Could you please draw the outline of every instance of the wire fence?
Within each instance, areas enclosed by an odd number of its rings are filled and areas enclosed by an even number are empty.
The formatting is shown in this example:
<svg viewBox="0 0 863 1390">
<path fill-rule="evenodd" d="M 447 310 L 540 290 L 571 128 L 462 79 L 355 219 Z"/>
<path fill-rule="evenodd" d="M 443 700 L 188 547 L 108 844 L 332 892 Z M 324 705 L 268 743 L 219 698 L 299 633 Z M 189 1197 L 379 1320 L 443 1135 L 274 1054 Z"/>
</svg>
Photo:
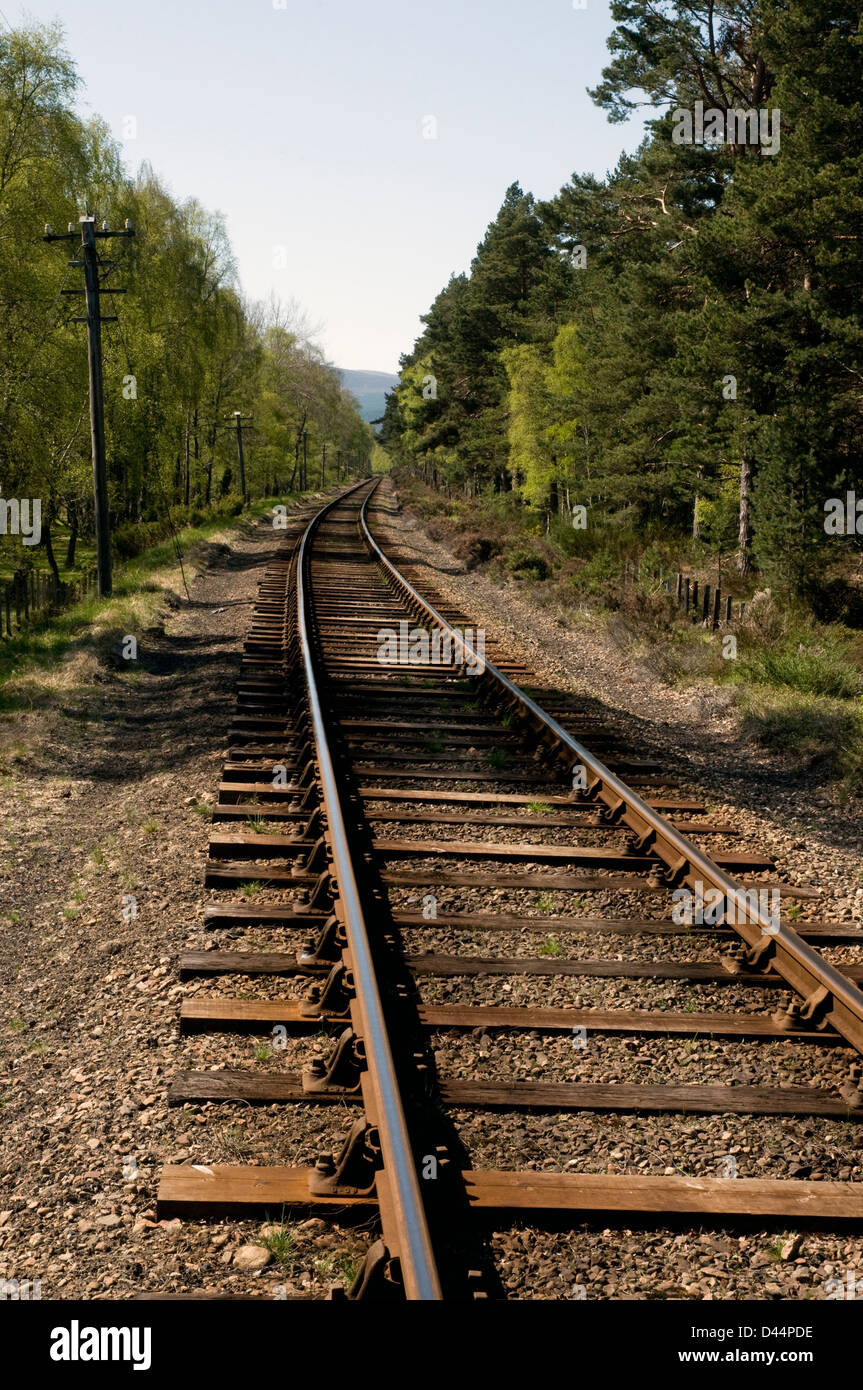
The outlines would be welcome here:
<svg viewBox="0 0 863 1390">
<path fill-rule="evenodd" d="M 98 591 L 97 569 L 93 567 L 83 571 L 77 579 L 57 584 L 51 572 L 32 569 L 17 570 L 10 581 L 0 585 L 0 640 L 9 640 L 24 629 L 52 613 L 71 606 Z"/>
<path fill-rule="evenodd" d="M 731 627 L 742 619 L 746 608 L 746 602 L 734 602 L 731 596 L 724 594 L 719 585 L 702 584 L 681 572 L 669 576 L 661 572 L 652 574 L 652 578 L 659 583 L 660 588 L 674 599 L 678 608 L 693 622 L 699 622 L 714 630 Z M 624 583 L 631 586 L 639 582 L 643 576 L 641 566 L 627 560 L 624 569 Z"/>
<path fill-rule="evenodd" d="M 699 582 L 678 572 L 674 581 L 670 579 L 666 581 L 667 592 L 674 595 L 678 607 L 691 619 L 707 625 L 714 631 L 721 627 L 729 627 L 743 618 L 746 606 L 745 602 L 734 603 L 731 596 L 723 595 L 720 587 L 704 583 L 699 589 Z"/>
</svg>

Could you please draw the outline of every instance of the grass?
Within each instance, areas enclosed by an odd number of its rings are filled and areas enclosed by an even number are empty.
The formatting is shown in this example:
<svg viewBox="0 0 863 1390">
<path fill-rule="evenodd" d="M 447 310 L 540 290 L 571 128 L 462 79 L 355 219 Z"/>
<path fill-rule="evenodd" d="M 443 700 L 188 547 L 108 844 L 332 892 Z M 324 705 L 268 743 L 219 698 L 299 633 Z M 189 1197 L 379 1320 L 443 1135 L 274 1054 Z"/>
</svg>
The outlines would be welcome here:
<svg viewBox="0 0 863 1390">
<path fill-rule="evenodd" d="M 79 579 L 96 565 L 96 547 L 79 538 L 75 553 L 75 564 L 69 567 L 65 565 L 69 532 L 69 527 L 60 517 L 52 521 L 52 541 L 61 578 L 65 582 Z M 18 544 L 7 538 L 0 545 L 0 585 L 10 581 L 21 560 L 21 552 Z M 50 573 L 43 547 L 33 547 L 28 558 L 33 560 L 35 569 Z"/>
<path fill-rule="evenodd" d="M 270 1223 L 272 1228 L 267 1234 L 261 1237 L 261 1245 L 271 1253 L 279 1265 L 286 1266 L 292 1264 L 296 1254 L 296 1237 L 290 1227 L 285 1223 L 283 1214 L 281 1221 L 277 1223 Z"/>
<path fill-rule="evenodd" d="M 8 1026 L 13 1033 L 20 1033 L 28 1030 L 29 1026 L 26 1021 L 18 1017 L 14 1017 L 8 1020 Z"/>
<path fill-rule="evenodd" d="M 321 1257 L 315 1262 L 315 1266 L 319 1273 L 327 1277 L 342 1279 L 348 1285 L 352 1284 L 362 1267 L 363 1256 L 347 1251 L 336 1251 Z"/>
<path fill-rule="evenodd" d="M 158 830 L 158 823 L 154 818 L 150 818 L 142 824 L 142 832 L 147 835 L 154 835 Z"/>
<path fill-rule="evenodd" d="M 793 752 L 796 759 L 811 770 L 820 766 L 824 771 L 836 774 L 858 790 L 863 784 L 863 707 L 817 696 L 751 688 L 741 697 L 743 734 L 760 745 L 780 753 Z"/>
<path fill-rule="evenodd" d="M 488 751 L 486 755 L 486 760 L 491 767 L 497 769 L 505 768 L 509 764 L 510 756 L 507 750 L 494 748 Z"/>
<path fill-rule="evenodd" d="M 229 1156 L 240 1159 L 252 1156 L 253 1152 L 253 1147 L 246 1136 L 242 1127 L 237 1125 L 232 1125 L 225 1128 L 221 1133 L 220 1137 L 222 1145 Z"/>
<path fill-rule="evenodd" d="M 267 832 L 269 827 L 267 821 L 260 817 L 247 816 L 245 823 L 247 828 L 256 834 L 262 834 Z"/>
<path fill-rule="evenodd" d="M 770 1258 L 773 1262 L 780 1262 L 782 1258 L 781 1252 L 787 1241 L 795 1239 L 793 1234 L 779 1235 L 768 1251 Z"/>
<path fill-rule="evenodd" d="M 442 752 L 445 746 L 442 740 L 435 738 L 428 738 L 424 744 L 424 750 L 433 754 L 438 754 Z"/>
<path fill-rule="evenodd" d="M 538 948 L 538 955 L 546 957 L 557 957 L 561 955 L 562 948 L 558 940 L 554 937 L 550 935 Z"/>
<path fill-rule="evenodd" d="M 548 893 L 538 893 L 535 902 L 535 907 L 539 910 L 545 912 L 549 912 L 553 911 L 554 905 L 552 895 Z"/>
<path fill-rule="evenodd" d="M 108 648 L 119 635 L 140 632 L 154 623 L 165 591 L 184 592 L 173 538 L 153 546 L 125 564 L 115 566 L 113 593 L 108 600 L 93 596 L 65 609 L 0 643 L 0 711 L 28 710 L 54 695 L 64 696 L 82 669 L 98 665 L 101 648 Z M 260 499 L 238 516 L 216 515 L 195 526 L 186 526 L 177 532 L 177 542 L 186 560 L 187 578 L 195 563 L 190 550 L 237 528 L 251 516 L 259 515 L 281 499 Z M 77 577 L 83 567 L 92 568 L 93 556 L 86 546 L 79 546 L 80 565 L 64 577 Z"/>
<path fill-rule="evenodd" d="M 610 617 L 608 626 L 618 639 L 666 681 L 678 684 L 711 681 L 726 688 L 736 708 L 743 737 L 779 754 L 791 754 L 807 773 L 841 780 L 844 792 L 863 789 L 863 640 L 859 634 L 837 622 L 821 624 L 799 607 L 778 605 L 767 591 L 751 600 L 743 623 L 736 628 L 737 656 L 723 660 L 723 633 L 711 634 L 699 627 L 676 622 L 666 629 L 650 627 L 647 618 L 631 615 Z"/>
<path fill-rule="evenodd" d="M 837 700 L 854 700 L 863 695 L 863 674 L 853 663 L 850 645 L 834 638 L 820 643 L 811 631 L 790 632 L 783 643 L 777 647 L 760 645 L 745 652 L 733 670 L 735 680 L 795 691 L 799 694 Z"/>
<path fill-rule="evenodd" d="M 533 814 L 551 814 L 554 808 L 550 804 L 540 801 L 529 801 L 526 809 Z"/>
<path fill-rule="evenodd" d="M 261 1043 L 257 1043 L 254 1048 L 253 1055 L 255 1060 L 259 1062 L 267 1061 L 271 1055 L 271 1049 L 265 1044 Z"/>
<path fill-rule="evenodd" d="M 262 891 L 263 885 L 261 881 L 251 880 L 246 883 L 240 885 L 240 893 L 245 897 L 252 897 Z"/>
</svg>

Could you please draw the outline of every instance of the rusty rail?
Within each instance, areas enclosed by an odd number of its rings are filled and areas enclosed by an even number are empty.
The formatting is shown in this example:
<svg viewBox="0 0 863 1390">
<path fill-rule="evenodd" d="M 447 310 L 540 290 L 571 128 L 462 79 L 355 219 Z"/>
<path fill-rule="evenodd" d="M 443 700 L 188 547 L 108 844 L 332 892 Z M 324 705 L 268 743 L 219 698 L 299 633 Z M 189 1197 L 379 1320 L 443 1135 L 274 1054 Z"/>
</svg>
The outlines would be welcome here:
<svg viewBox="0 0 863 1390">
<path fill-rule="evenodd" d="M 355 875 L 315 672 L 307 577 L 313 535 L 322 518 L 348 494 L 341 494 L 312 518 L 300 543 L 297 561 L 297 630 L 306 685 L 310 727 L 316 750 L 317 771 L 325 815 L 325 835 L 338 888 L 335 910 L 346 930 L 359 1020 L 359 1032 L 364 1044 L 374 1123 L 377 1127 L 395 1229 L 388 1236 L 386 1203 L 380 1201 L 385 1240 L 398 1255 L 406 1297 L 429 1302 L 441 1299 L 442 1294 L 400 1092 L 364 914 Z"/>
<path fill-rule="evenodd" d="M 796 1025 L 831 1026 L 863 1055 L 863 992 L 789 928 L 750 903 L 746 890 L 650 806 L 501 671 L 478 652 L 403 576 L 375 541 L 368 526 L 367 509 L 377 483 L 362 503 L 358 526 L 366 546 L 415 611 L 447 631 L 466 660 L 479 662 L 485 678 L 505 693 L 524 719 L 561 760 L 561 753 L 569 764 L 582 767 L 594 778 L 574 800 L 597 802 L 602 821 L 609 826 L 624 823 L 632 833 L 631 848 L 635 854 L 656 856 L 663 882 L 673 889 L 685 884 L 695 893 L 697 883 L 719 890 L 728 904 L 733 904 L 732 920 L 725 919 L 750 948 L 748 968 L 772 967 L 805 1002 L 793 1015 Z"/>
</svg>

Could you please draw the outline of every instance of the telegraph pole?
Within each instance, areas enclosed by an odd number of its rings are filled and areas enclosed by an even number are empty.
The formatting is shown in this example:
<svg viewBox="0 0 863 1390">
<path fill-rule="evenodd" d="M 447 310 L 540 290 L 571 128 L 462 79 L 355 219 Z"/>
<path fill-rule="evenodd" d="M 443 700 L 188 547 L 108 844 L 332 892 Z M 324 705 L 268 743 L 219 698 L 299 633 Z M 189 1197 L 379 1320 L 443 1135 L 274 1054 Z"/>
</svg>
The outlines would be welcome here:
<svg viewBox="0 0 863 1390">
<path fill-rule="evenodd" d="M 236 431 L 237 446 L 240 474 L 241 492 L 244 504 L 247 500 L 244 453 L 243 444 L 243 428 L 251 428 L 252 416 L 243 417 L 238 409 L 232 413 Z"/>
<path fill-rule="evenodd" d="M 94 218 L 81 218 L 82 248 L 84 266 L 88 352 L 91 435 L 91 449 L 93 468 L 98 581 L 99 596 L 110 595 L 112 588 L 110 541 L 110 528 L 105 447 L 99 271 L 96 249 Z"/>
<path fill-rule="evenodd" d="M 113 294 L 126 293 L 121 289 L 100 287 L 99 274 L 100 264 L 96 247 L 96 237 L 133 236 L 134 231 L 128 218 L 122 231 L 111 232 L 106 221 L 97 231 L 94 216 L 88 213 L 79 218 L 81 233 L 81 259 L 70 261 L 69 266 L 84 269 L 85 290 L 65 290 L 61 293 L 85 295 L 86 317 L 76 317 L 73 321 L 87 323 L 92 464 L 94 485 L 94 506 L 97 556 L 98 592 L 101 597 L 110 596 L 112 589 L 111 552 L 104 422 L 104 401 L 102 368 L 101 322 L 116 320 L 116 315 L 102 316 L 100 310 L 100 293 Z M 66 234 L 54 234 L 46 223 L 44 241 L 74 240 L 76 235 L 71 221 Z"/>
</svg>

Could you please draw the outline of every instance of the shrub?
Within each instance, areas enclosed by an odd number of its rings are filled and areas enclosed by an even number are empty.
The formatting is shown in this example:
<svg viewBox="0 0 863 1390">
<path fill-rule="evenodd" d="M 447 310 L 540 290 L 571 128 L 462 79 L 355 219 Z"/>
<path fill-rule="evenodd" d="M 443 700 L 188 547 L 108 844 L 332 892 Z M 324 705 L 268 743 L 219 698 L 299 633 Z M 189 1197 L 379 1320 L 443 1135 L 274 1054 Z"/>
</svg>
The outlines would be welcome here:
<svg viewBox="0 0 863 1390">
<path fill-rule="evenodd" d="M 546 579 L 551 571 L 547 560 L 533 550 L 518 549 L 509 553 L 506 559 L 506 567 L 512 573 L 522 577 L 528 577 L 540 580 Z"/>
<path fill-rule="evenodd" d="M 475 569 L 478 565 L 486 563 L 495 556 L 501 553 L 502 545 L 498 537 L 478 530 L 468 530 L 458 537 L 453 547 L 453 553 L 463 561 L 467 570 Z"/>
<path fill-rule="evenodd" d="M 854 629 L 863 629 L 863 587 L 839 577 L 831 579 L 826 579 L 812 586 L 806 595 L 816 617 L 823 622 L 840 622 Z"/>
</svg>

